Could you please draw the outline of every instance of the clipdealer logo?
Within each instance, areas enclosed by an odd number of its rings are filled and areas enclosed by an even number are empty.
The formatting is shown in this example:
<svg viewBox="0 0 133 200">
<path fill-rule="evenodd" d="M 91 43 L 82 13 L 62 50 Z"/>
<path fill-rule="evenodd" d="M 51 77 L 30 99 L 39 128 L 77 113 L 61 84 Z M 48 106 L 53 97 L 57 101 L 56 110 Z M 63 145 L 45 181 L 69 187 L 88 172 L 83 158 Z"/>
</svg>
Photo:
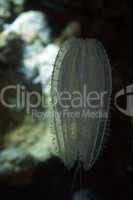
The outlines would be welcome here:
<svg viewBox="0 0 133 200">
<path fill-rule="evenodd" d="M 2 104 L 4 106 L 11 109 L 16 108 L 26 108 L 27 113 L 30 113 L 31 109 L 37 108 L 37 107 L 41 106 L 46 109 L 46 104 L 41 94 L 36 91 L 27 91 L 26 87 L 21 85 L 10 85 L 3 88 L 0 92 L 0 101 Z M 114 99 L 114 104 L 117 109 L 118 110 L 122 113 L 126 115 L 126 116 L 133 117 L 133 84 L 131 84 L 123 88 L 116 93 Z M 73 104 L 71 106 L 75 108 L 79 107 L 83 107 L 84 100 L 82 99 L 80 94 L 76 92 L 74 94 L 73 93 L 74 97 L 73 99 L 68 92 L 64 91 L 63 93 L 59 94 L 57 92 L 57 97 L 58 102 L 62 107 L 66 108 L 66 104 L 63 104 L 64 100 L 68 102 L 67 106 L 70 106 L 69 103 Z M 95 91 L 92 91 L 84 98 L 87 99 L 87 106 L 88 106 L 94 109 L 98 107 L 102 108 L 104 104 L 104 97 L 108 94 L 105 91 L 100 94 Z M 15 103 L 10 103 L 6 100 L 5 96 L 9 94 L 7 93 L 14 90 L 15 92 L 17 97 Z M 78 98 L 80 100 L 78 105 L 74 103 L 77 102 L 77 94 L 79 95 Z M 32 100 L 34 97 L 35 101 L 33 102 Z M 122 104 L 120 104 L 120 99 L 122 102 Z M 86 95 L 86 90 L 84 92 Z"/>
<path fill-rule="evenodd" d="M 104 110 L 105 103 L 104 105 L 105 100 L 104 100 L 108 94 L 108 92 L 106 91 L 99 91 L 101 92 L 95 91 L 87 91 L 86 85 L 84 85 L 82 92 L 78 91 L 68 92 L 70 91 L 66 91 L 58 92 L 55 88 L 54 92 L 54 96 L 53 107 L 57 107 L 56 106 L 60 107 L 62 111 L 74 112 L 78 111 L 82 111 L 83 109 L 87 111 L 92 111 L 96 113 L 97 115 L 97 112 L 102 113 L 106 113 L 106 110 Z M 9 85 L 1 89 L 0 94 L 0 103 L 5 107 L 11 109 L 15 109 L 20 110 L 25 109 L 27 114 L 31 113 L 34 109 L 41 108 L 45 108 L 45 109 L 50 106 L 45 102 L 43 94 L 37 91 L 28 91 L 26 87 L 23 85 L 18 85 Z M 13 98 L 11 94 L 15 94 L 13 96 Z"/>
<path fill-rule="evenodd" d="M 130 117 L 133 117 L 133 84 L 129 85 L 117 92 L 114 99 L 114 103 L 116 108 L 122 113 Z M 122 104 L 125 104 L 124 107 L 118 104 L 120 103 L 118 102 L 120 98 L 121 98 L 124 103 Z"/>
</svg>

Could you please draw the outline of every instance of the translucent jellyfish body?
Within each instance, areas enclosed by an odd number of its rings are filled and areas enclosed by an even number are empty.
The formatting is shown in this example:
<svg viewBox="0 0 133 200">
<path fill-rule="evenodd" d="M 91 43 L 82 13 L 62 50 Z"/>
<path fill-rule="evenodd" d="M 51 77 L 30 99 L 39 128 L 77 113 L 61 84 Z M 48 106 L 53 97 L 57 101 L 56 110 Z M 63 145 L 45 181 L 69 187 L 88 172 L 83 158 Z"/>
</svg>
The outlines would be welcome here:
<svg viewBox="0 0 133 200">
<path fill-rule="evenodd" d="M 53 149 L 56 154 L 64 163 L 68 168 L 72 168 L 77 160 L 78 160 L 83 164 L 83 168 L 86 170 L 90 169 L 98 158 L 103 142 L 105 135 L 109 112 L 111 95 L 112 87 L 112 82 L 111 69 L 108 57 L 102 43 L 94 39 L 85 39 L 87 40 L 78 39 L 72 38 L 74 39 L 70 39 L 63 44 L 58 54 L 54 67 L 51 83 L 51 95 L 52 109 L 53 113 L 51 122 L 52 122 L 51 130 L 53 142 Z"/>
</svg>

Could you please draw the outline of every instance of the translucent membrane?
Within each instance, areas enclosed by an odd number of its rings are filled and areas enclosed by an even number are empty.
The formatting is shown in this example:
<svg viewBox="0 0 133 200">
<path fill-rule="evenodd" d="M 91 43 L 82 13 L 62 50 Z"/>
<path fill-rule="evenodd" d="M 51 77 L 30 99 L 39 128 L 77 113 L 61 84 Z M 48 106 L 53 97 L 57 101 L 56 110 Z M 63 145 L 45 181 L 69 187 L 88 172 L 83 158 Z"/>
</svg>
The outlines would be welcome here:
<svg viewBox="0 0 133 200">
<path fill-rule="evenodd" d="M 105 50 L 102 44 L 98 41 L 94 39 L 89 39 L 85 40 L 79 39 L 70 39 L 63 44 L 58 54 L 54 67 L 51 83 L 51 98 L 53 115 L 51 120 L 52 124 L 51 129 L 53 144 L 54 151 L 59 158 L 63 161 L 65 165 L 69 168 L 73 167 L 74 163 L 78 160 L 82 163 L 85 170 L 87 170 L 91 168 L 95 162 L 100 152 L 105 134 L 106 125 L 107 125 L 110 102 L 112 87 L 111 69 L 109 61 Z"/>
</svg>

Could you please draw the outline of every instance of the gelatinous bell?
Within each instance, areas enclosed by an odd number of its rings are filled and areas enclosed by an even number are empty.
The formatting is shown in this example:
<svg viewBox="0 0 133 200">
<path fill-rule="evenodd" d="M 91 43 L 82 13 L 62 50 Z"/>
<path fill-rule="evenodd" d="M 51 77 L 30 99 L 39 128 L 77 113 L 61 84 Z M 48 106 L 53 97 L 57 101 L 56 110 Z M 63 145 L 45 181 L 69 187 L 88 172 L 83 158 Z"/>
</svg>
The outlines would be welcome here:
<svg viewBox="0 0 133 200">
<path fill-rule="evenodd" d="M 111 69 L 109 61 L 105 50 L 102 44 L 98 41 L 94 39 L 85 39 L 87 40 L 78 39 L 72 38 L 74 39 L 70 39 L 63 44 L 58 54 L 54 67 L 51 83 L 51 97 L 52 107 L 53 113 L 51 123 L 52 121 L 52 129 L 51 129 L 53 141 L 54 151 L 58 157 L 62 160 L 67 167 L 70 168 L 74 166 L 75 161 L 79 160 L 83 165 L 84 169 L 87 170 L 91 168 L 97 159 L 101 149 L 105 135 L 108 118 L 110 103 L 112 87 L 112 82 Z"/>
</svg>

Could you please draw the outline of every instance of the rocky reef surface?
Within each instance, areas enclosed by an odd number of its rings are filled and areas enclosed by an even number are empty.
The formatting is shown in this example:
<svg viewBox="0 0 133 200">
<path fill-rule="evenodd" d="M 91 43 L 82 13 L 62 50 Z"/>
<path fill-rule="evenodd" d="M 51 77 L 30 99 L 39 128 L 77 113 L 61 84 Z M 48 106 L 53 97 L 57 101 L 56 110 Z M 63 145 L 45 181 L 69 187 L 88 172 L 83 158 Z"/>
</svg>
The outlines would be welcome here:
<svg viewBox="0 0 133 200">
<path fill-rule="evenodd" d="M 74 22 L 67 26 L 65 30 L 61 33 L 61 38 L 52 40 L 50 25 L 49 27 L 47 16 L 40 11 L 31 10 L 18 15 L 10 24 L 5 22 L 5 26 L 0 35 L 0 64 L 1 80 L 0 87 L 1 93 L 5 90 L 3 97 L 0 104 L 0 130 L 1 128 L 0 137 L 0 180 L 10 180 L 6 177 L 12 177 L 9 182 L 12 183 L 15 176 L 22 177 L 24 172 L 32 172 L 40 162 L 46 161 L 52 157 L 51 147 L 51 143 L 48 125 L 49 125 L 49 119 L 44 118 L 43 116 L 46 111 L 45 104 L 49 96 L 49 85 L 55 59 L 62 41 L 69 37 L 73 36 L 79 32 L 78 23 Z M 36 102 L 34 91 L 41 97 L 41 101 L 43 101 L 43 105 L 40 103 L 36 110 L 27 107 Z M 16 107 L 12 106 L 6 106 L 4 102 L 9 105 L 13 105 L 22 98 L 22 91 L 24 90 L 25 99 L 23 103 L 19 103 Z M 20 184 L 26 182 L 20 179 Z M 11 90 L 7 88 L 11 86 Z"/>
</svg>

